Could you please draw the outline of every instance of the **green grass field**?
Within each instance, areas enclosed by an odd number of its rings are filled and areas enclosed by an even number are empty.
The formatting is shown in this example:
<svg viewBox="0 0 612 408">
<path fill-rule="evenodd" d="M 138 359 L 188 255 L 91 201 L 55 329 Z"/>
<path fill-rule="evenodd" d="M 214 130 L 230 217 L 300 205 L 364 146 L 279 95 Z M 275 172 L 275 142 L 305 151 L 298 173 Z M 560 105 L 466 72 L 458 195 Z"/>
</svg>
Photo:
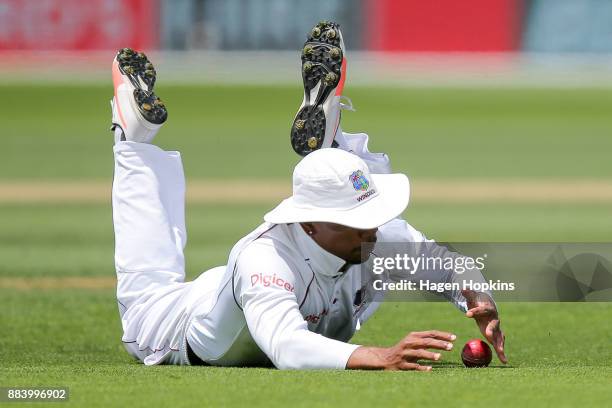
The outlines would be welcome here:
<svg viewBox="0 0 612 408">
<path fill-rule="evenodd" d="M 386 303 L 352 340 L 359 344 L 391 345 L 410 331 L 435 328 L 457 333 L 457 345 L 431 373 L 335 372 L 284 372 L 268 369 L 225 369 L 205 367 L 144 367 L 127 356 L 120 342 L 120 327 L 113 289 L 0 288 L 0 386 L 70 386 L 70 406 L 208 406 L 231 405 L 272 406 L 434 406 L 608 406 L 612 397 L 612 303 L 502 303 L 500 307 L 510 365 L 502 366 L 495 360 L 488 369 L 463 369 L 459 354 L 462 343 L 479 334 L 474 323 L 445 303 Z M 344 129 L 372 134 L 371 150 L 389 152 L 396 170 L 408 173 L 414 181 L 423 178 L 449 180 L 479 179 L 572 180 L 611 180 L 612 93 L 594 90 L 380 89 L 346 88 L 359 112 L 344 114 Z M 163 77 L 158 92 L 169 106 L 170 120 L 158 139 L 162 148 L 182 150 L 188 179 L 278 179 L 290 182 L 290 171 L 297 160 L 288 143 L 288 130 L 300 97 L 298 88 L 163 87 Z M 0 161 L 0 181 L 17 183 L 35 180 L 108 180 L 112 180 L 112 158 L 108 100 L 111 86 L 80 88 L 2 86 L 3 157 Z M 0 203 L 0 278 L 83 277 L 114 277 L 111 203 L 26 203 Z M 430 237 L 443 241 L 612 241 L 612 202 L 554 203 L 419 203 L 417 196 L 404 217 Z M 233 243 L 261 222 L 262 214 L 274 205 L 243 202 L 230 204 L 190 204 L 187 209 L 189 240 L 186 256 L 189 279 L 212 266 L 223 264 Z"/>
</svg>

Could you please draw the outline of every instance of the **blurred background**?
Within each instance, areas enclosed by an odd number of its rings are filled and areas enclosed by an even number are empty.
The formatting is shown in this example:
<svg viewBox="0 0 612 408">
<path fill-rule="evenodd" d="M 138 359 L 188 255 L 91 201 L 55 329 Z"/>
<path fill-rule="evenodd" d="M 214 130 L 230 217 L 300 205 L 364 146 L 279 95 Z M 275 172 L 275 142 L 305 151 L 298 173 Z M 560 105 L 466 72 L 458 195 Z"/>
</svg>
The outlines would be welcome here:
<svg viewBox="0 0 612 408">
<path fill-rule="evenodd" d="M 113 94 L 110 69 L 116 50 L 126 46 L 144 50 L 157 68 L 156 92 L 168 106 L 169 118 L 155 140 L 164 150 L 181 150 L 187 179 L 187 275 L 190 279 L 213 266 L 225 264 L 230 246 L 262 222 L 262 215 L 290 193 L 292 168 L 300 160 L 289 144 L 289 129 L 303 97 L 299 54 L 310 28 L 322 19 L 339 21 L 348 50 L 348 71 L 344 94 L 350 97 L 357 111 L 342 114 L 343 130 L 370 134 L 370 151 L 389 153 L 395 171 L 406 173 L 411 179 L 411 202 L 404 216 L 412 225 L 437 241 L 576 242 L 612 242 L 612 0 L 0 0 L 0 309 L 0 354 L 0 384 L 49 384 L 49 378 L 79 389 L 101 406 L 118 405 L 107 399 L 130 394 L 141 404 L 158 394 L 159 378 L 147 377 L 122 349 L 114 292 L 113 236 L 110 197 L 113 169 L 110 100 Z M 607 377 L 598 371 L 542 373 L 541 366 L 609 365 L 609 305 L 502 305 L 512 364 L 534 368 L 526 389 L 517 387 L 514 374 L 486 380 L 493 398 L 506 398 L 508 389 L 519 390 L 503 403 L 545 388 L 550 391 L 539 399 L 593 396 L 593 384 Z M 465 339 L 476 336 L 475 327 L 448 305 L 403 304 L 386 304 L 354 341 L 364 344 L 386 344 L 416 328 L 449 328 Z M 164 376 L 164 389 L 176 383 L 178 399 L 203 392 L 206 401 L 217 384 L 228 386 L 226 371 L 219 372 L 219 381 L 202 388 L 201 376 L 192 374 L 193 390 L 185 394 L 183 371 L 170 384 Z M 449 376 L 440 376 L 431 396 L 445 389 L 450 402 L 472 392 L 460 376 L 457 388 L 448 387 Z M 243 401 L 254 396 L 245 392 L 226 392 Z M 546 381 L 561 378 L 559 393 Z M 140 377 L 139 392 L 125 388 Z M 585 341 L 593 347 L 588 356 L 582 351 Z M 352 398 L 362 398 L 361 388 Z"/>
<path fill-rule="evenodd" d="M 188 181 L 188 218 L 190 225 L 189 276 L 224 261 L 231 244 L 260 222 L 262 214 L 290 192 L 290 174 L 298 158 L 289 147 L 289 128 L 302 98 L 299 52 L 308 32 L 321 18 L 340 22 L 348 50 L 348 73 L 345 91 L 358 111 L 343 114 L 343 129 L 371 134 L 370 150 L 388 152 L 395 170 L 407 173 L 412 180 L 412 203 L 405 217 L 436 240 L 567 241 L 612 239 L 612 174 L 610 133 L 612 97 L 612 2 L 597 0 L 432 0 L 88 0 L 0 0 L 0 76 L 3 158 L 0 162 L 1 274 L 7 276 L 79 276 L 91 274 L 112 278 L 112 233 L 109 202 L 112 167 L 109 100 L 112 95 L 109 67 L 116 49 L 127 46 L 146 51 L 158 69 L 157 91 L 169 108 L 169 120 L 156 140 L 163 148 L 182 150 Z"/>
<path fill-rule="evenodd" d="M 156 61 L 164 73 L 164 80 L 177 82 L 292 83 L 296 78 L 296 51 L 302 45 L 306 32 L 320 19 L 335 20 L 341 24 L 351 57 L 351 81 L 357 84 L 387 85 L 462 84 L 527 84 L 531 86 L 599 86 L 611 83 L 612 22 L 612 2 L 600 0 L 474 0 L 467 2 L 448 0 L 423 1 L 412 0 L 92 0 L 0 0 L 0 68 L 4 80 L 60 80 L 80 81 L 105 79 L 107 51 L 126 46 L 153 51 L 165 51 Z"/>
</svg>

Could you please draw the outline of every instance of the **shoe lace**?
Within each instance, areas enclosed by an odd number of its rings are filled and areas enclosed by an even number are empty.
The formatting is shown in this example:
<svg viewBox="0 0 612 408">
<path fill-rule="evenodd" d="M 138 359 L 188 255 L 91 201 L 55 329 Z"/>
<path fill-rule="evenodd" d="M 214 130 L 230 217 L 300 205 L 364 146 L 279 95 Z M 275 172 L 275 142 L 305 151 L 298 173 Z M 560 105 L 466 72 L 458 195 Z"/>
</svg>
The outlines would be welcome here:
<svg viewBox="0 0 612 408">
<path fill-rule="evenodd" d="M 343 94 L 340 98 L 339 103 L 341 111 L 342 110 L 346 110 L 350 111 L 355 112 L 356 110 L 353 106 L 352 100 L 348 97 L 344 95 Z"/>
</svg>

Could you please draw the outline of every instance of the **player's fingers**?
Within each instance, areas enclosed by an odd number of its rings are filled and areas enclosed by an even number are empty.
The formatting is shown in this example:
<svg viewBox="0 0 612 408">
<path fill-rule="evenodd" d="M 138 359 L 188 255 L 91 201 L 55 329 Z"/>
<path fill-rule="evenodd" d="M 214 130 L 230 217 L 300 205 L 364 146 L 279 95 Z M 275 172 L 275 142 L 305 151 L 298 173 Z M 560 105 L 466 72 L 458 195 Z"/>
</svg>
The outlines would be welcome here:
<svg viewBox="0 0 612 408">
<path fill-rule="evenodd" d="M 508 360 L 503 349 L 497 349 L 496 347 L 496 351 L 498 358 L 503 364 L 507 364 Z"/>
<path fill-rule="evenodd" d="M 500 328 L 500 323 L 498 319 L 490 321 L 485 330 L 485 336 L 489 342 L 493 347 L 500 361 L 505 364 L 508 362 L 507 358 L 505 355 L 504 349 L 505 337 L 503 333 Z"/>
<path fill-rule="evenodd" d="M 505 364 L 509 361 L 508 360 L 505 354 L 504 348 L 505 346 L 505 338 L 504 334 L 500 331 L 496 337 L 495 340 L 494 347 L 500 361 Z"/>
<path fill-rule="evenodd" d="M 454 347 L 452 342 L 426 337 L 424 338 L 416 338 L 408 339 L 403 346 L 407 349 L 425 349 L 430 348 L 444 350 L 450 350 Z"/>
<path fill-rule="evenodd" d="M 430 371 L 432 370 L 432 366 L 430 366 L 418 365 L 416 369 L 418 371 L 426 371 L 424 372 Z"/>
<path fill-rule="evenodd" d="M 495 343 L 494 344 L 494 348 L 499 359 L 502 363 L 506 364 L 508 361 L 504 351 L 504 347 L 502 343 L 497 342 Z"/>
<path fill-rule="evenodd" d="M 470 309 L 466 312 L 466 317 L 470 318 L 474 317 L 483 316 L 487 316 L 495 313 L 496 310 L 492 307 L 488 305 L 481 305 Z"/>
<path fill-rule="evenodd" d="M 485 335 L 491 342 L 494 339 L 496 334 L 499 334 L 500 330 L 500 323 L 498 319 L 492 319 L 487 325 L 485 331 Z"/>
<path fill-rule="evenodd" d="M 429 331 L 413 332 L 409 335 L 421 338 L 433 338 L 441 340 L 450 341 L 454 341 L 457 337 L 452 333 L 442 331 L 434 330 L 427 330 Z"/>
<path fill-rule="evenodd" d="M 436 361 L 439 361 L 441 358 L 441 354 L 429 351 L 425 349 L 411 349 L 405 351 L 403 357 L 409 361 L 415 361 L 421 359 Z"/>
<path fill-rule="evenodd" d="M 426 371 L 431 371 L 432 367 L 409 362 L 405 362 L 401 364 L 399 368 L 402 370 L 407 370 Z"/>
</svg>

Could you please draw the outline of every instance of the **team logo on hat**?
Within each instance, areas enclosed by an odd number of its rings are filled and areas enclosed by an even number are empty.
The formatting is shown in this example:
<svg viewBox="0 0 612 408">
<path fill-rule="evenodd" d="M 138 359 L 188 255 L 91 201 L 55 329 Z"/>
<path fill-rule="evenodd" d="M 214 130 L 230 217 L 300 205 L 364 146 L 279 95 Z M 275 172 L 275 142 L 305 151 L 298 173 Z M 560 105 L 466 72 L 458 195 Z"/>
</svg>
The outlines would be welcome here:
<svg viewBox="0 0 612 408">
<path fill-rule="evenodd" d="M 349 179 L 352 183 L 355 190 L 358 191 L 367 191 L 369 187 L 369 183 L 368 179 L 364 176 L 362 171 L 361 170 L 357 170 L 350 175 Z"/>
</svg>

